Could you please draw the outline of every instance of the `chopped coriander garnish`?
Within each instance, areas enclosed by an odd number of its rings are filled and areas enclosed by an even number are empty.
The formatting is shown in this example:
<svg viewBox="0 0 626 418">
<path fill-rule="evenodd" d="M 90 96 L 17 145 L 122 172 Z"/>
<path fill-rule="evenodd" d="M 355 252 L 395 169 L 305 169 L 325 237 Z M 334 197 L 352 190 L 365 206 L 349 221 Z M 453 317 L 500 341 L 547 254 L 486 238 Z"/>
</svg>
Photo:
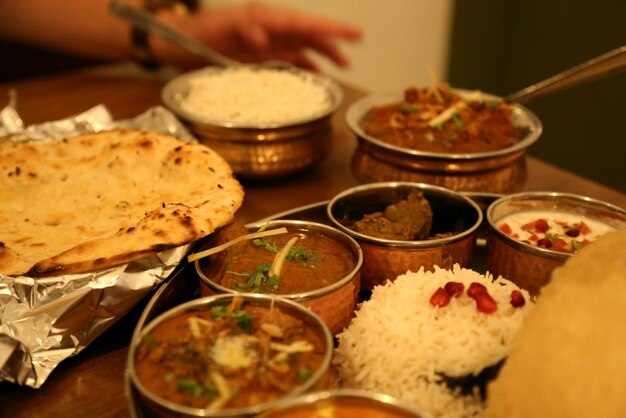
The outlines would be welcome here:
<svg viewBox="0 0 626 418">
<path fill-rule="evenodd" d="M 486 102 L 489 106 L 489 107 L 493 108 L 497 108 L 499 106 L 499 102 L 496 100 L 487 100 Z"/>
<path fill-rule="evenodd" d="M 465 128 L 463 123 L 458 114 L 459 113 L 454 113 L 451 117 L 451 118 L 454 123 L 459 129 L 464 130 Z"/>
<path fill-rule="evenodd" d="M 262 286 L 271 287 L 272 290 L 276 290 L 279 284 L 279 278 L 276 276 L 268 276 L 271 267 L 271 263 L 264 263 L 257 266 L 254 272 L 249 277 L 247 281 L 242 283 L 235 283 L 234 286 L 236 290 L 252 291 L 256 292 L 260 291 Z"/>
<path fill-rule="evenodd" d="M 251 333 L 252 331 L 252 319 L 247 313 L 243 311 L 234 311 L 233 314 L 237 312 L 237 317 L 236 315 L 238 325 L 243 331 L 247 333 Z"/>
<path fill-rule="evenodd" d="M 147 334 L 142 336 L 142 340 L 146 343 L 149 348 L 154 348 L 156 345 L 156 343 L 154 339 L 151 335 Z"/>
<path fill-rule="evenodd" d="M 195 397 L 206 396 L 212 398 L 216 397 L 218 393 L 212 381 L 208 378 L 204 385 L 202 385 L 192 378 L 181 378 L 177 383 L 177 390 L 180 392 L 186 392 L 191 394 Z"/>
<path fill-rule="evenodd" d="M 307 369 L 303 367 L 302 367 L 298 369 L 297 373 L 297 377 L 298 381 L 303 382 L 307 381 L 311 376 L 311 372 Z"/>
<path fill-rule="evenodd" d="M 212 318 L 229 318 L 236 319 L 237 323 L 241 329 L 245 332 L 250 333 L 252 330 L 252 326 L 251 317 L 245 311 L 239 310 L 235 310 L 229 313 L 227 307 L 223 306 L 216 306 L 211 309 Z"/>
<path fill-rule="evenodd" d="M 404 104 L 401 109 L 403 113 L 413 113 L 417 111 L 418 109 L 415 105 L 409 104 Z"/>
<path fill-rule="evenodd" d="M 272 276 L 268 278 L 267 279 L 264 284 L 276 288 L 280 282 L 278 276 Z"/>
<path fill-rule="evenodd" d="M 261 237 L 263 238 L 252 239 L 252 244 L 256 247 L 262 247 L 266 250 L 272 253 L 276 253 L 278 252 L 278 248 L 274 245 L 269 242 L 266 237 Z"/>
<path fill-rule="evenodd" d="M 546 233 L 545 237 L 551 242 L 558 238 L 558 234 L 550 233 Z"/>
<path fill-rule="evenodd" d="M 578 252 L 582 247 L 582 243 L 580 241 L 574 240 L 572 242 L 572 246 L 575 252 Z"/>
<path fill-rule="evenodd" d="M 184 392 L 191 393 L 194 397 L 198 397 L 202 396 L 204 391 L 202 386 L 193 378 L 183 378 L 178 381 L 177 386 L 177 390 L 180 392 Z"/>
<path fill-rule="evenodd" d="M 294 260 L 301 261 L 317 261 L 319 260 L 312 251 L 310 252 L 301 247 L 295 246 L 291 248 L 291 249 L 286 257 L 287 260 L 294 261 Z"/>
</svg>

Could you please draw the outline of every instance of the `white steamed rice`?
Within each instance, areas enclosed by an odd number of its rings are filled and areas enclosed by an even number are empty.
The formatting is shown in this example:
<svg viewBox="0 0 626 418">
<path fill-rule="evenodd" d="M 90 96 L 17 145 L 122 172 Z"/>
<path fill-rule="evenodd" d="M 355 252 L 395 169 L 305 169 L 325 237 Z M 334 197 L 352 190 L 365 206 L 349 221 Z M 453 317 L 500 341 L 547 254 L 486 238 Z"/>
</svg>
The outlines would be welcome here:
<svg viewBox="0 0 626 418">
<path fill-rule="evenodd" d="M 477 417 L 482 411 L 483 407 L 478 391 L 472 396 L 463 396 L 450 390 L 438 373 L 453 377 L 460 377 L 479 372 L 505 358 L 526 314 L 532 307 L 528 293 L 522 289 L 526 302 L 523 308 L 514 308 L 510 303 L 511 290 L 520 289 L 514 284 L 500 277 L 492 282 L 492 277 L 455 265 L 452 271 L 436 268 L 434 272 L 408 272 L 395 280 L 374 288 L 370 299 L 362 303 L 350 325 L 339 336 L 334 361 L 337 366 L 344 386 L 385 393 L 409 401 L 438 418 Z M 489 293 L 498 303 L 498 310 L 490 315 L 477 311 L 475 301 L 465 294 L 472 281 L 486 285 Z M 462 282 L 466 289 L 461 297 L 452 299 L 447 307 L 435 308 L 429 301 L 434 292 L 449 281 Z"/>
<path fill-rule="evenodd" d="M 189 94 L 181 100 L 180 107 L 188 112 L 219 121 L 247 124 L 281 124 L 310 118 L 320 115 L 330 107 L 331 100 L 326 90 L 314 80 L 313 75 L 303 74 L 296 74 L 288 71 L 276 69 L 254 69 L 247 67 L 236 67 L 216 72 L 203 74 L 190 80 Z"/>
</svg>

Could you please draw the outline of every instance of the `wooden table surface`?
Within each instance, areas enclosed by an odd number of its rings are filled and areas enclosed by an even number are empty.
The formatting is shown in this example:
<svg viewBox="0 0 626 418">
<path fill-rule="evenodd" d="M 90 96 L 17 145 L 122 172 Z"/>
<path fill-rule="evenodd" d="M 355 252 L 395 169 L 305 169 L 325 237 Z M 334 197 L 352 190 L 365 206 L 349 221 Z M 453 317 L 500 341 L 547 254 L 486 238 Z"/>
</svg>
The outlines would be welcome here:
<svg viewBox="0 0 626 418">
<path fill-rule="evenodd" d="M 127 348 L 133 328 L 146 302 L 144 301 L 110 328 L 81 353 L 61 363 L 40 389 L 35 389 L 4 383 L 0 384 L 0 416 L 21 417 L 129 417 L 124 391 L 123 378 Z M 116 118 L 134 117 L 150 107 L 160 104 L 160 91 L 165 77 L 148 77 L 125 66 L 85 70 L 43 78 L 0 84 L 0 98 L 7 98 L 10 90 L 16 90 L 18 101 L 18 111 L 26 125 L 65 118 L 99 104 L 105 104 Z M 357 184 L 350 171 L 349 162 L 357 141 L 347 129 L 343 118 L 346 108 L 364 92 L 344 85 L 345 101 L 333 119 L 334 149 L 328 158 L 312 169 L 279 181 L 243 183 L 246 194 L 242 208 L 236 214 L 237 219 L 246 222 L 299 206 L 328 199 L 340 191 Z M 544 190 L 577 193 L 626 207 L 626 195 L 531 157 L 527 160 L 529 177 L 524 190 Z"/>
</svg>

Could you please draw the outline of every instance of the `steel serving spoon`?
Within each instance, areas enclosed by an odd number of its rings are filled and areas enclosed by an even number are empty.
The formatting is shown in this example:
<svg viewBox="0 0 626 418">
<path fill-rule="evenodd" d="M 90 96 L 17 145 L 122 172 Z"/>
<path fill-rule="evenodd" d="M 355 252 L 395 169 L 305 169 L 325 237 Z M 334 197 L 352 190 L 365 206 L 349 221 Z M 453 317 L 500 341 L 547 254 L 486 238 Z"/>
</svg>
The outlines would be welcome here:
<svg viewBox="0 0 626 418">
<path fill-rule="evenodd" d="M 194 40 L 188 37 L 177 30 L 159 20 L 150 12 L 142 8 L 131 5 L 119 0 L 112 0 L 109 4 L 109 11 L 116 16 L 131 23 L 134 26 L 144 31 L 157 35 L 170 42 L 183 48 L 192 53 L 205 59 L 212 64 L 226 67 L 231 66 L 240 65 L 242 64 L 223 55 L 201 43 Z"/>
<path fill-rule="evenodd" d="M 589 60 L 537 83 L 504 97 L 505 102 L 525 103 L 537 97 L 541 96 L 612 75 L 614 75 L 626 70 L 626 46 L 622 46 L 599 56 Z"/>
</svg>

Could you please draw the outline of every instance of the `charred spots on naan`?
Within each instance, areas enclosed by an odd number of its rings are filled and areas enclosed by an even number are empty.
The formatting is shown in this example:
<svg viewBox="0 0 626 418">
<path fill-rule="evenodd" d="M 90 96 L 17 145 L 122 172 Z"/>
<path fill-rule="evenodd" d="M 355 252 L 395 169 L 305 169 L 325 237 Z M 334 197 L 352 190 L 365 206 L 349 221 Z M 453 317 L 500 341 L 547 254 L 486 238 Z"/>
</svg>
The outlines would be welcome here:
<svg viewBox="0 0 626 418">
<path fill-rule="evenodd" d="M 150 250 L 155 252 L 159 252 L 167 250 L 174 247 L 172 246 L 174 245 L 166 244 L 154 244 L 150 249 Z"/>
<path fill-rule="evenodd" d="M 137 143 L 137 146 L 141 149 L 149 151 L 154 149 L 158 145 L 156 144 L 157 140 L 156 137 L 147 132 L 140 132 L 136 139 Z"/>
<path fill-rule="evenodd" d="M 19 177 L 22 172 L 22 170 L 20 166 L 15 166 L 14 168 L 10 169 L 10 170 L 7 174 L 8 177 Z"/>
<path fill-rule="evenodd" d="M 36 264 L 24 274 L 27 276 L 32 277 L 38 277 L 54 275 L 59 275 L 63 274 L 67 267 L 68 266 L 57 264 L 48 265 L 44 261 Z"/>
</svg>

